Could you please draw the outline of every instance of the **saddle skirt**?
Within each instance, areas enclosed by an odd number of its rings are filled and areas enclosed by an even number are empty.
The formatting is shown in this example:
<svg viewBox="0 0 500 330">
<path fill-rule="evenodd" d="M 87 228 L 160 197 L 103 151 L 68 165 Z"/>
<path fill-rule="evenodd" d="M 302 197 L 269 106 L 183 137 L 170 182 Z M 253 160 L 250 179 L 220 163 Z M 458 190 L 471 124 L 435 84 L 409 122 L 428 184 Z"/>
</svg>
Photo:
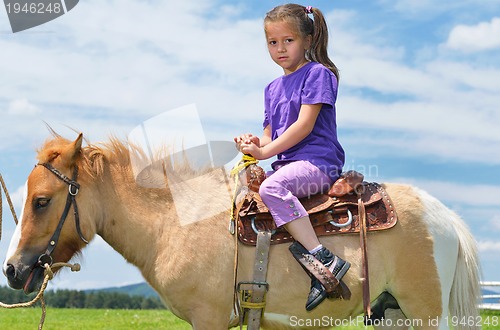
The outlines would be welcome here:
<svg viewBox="0 0 500 330">
<path fill-rule="evenodd" d="M 334 193 L 314 195 L 300 200 L 308 213 L 317 236 L 324 236 L 338 234 L 360 233 L 360 220 L 358 209 L 358 201 L 365 209 L 367 231 L 378 231 L 392 228 L 397 222 L 397 217 L 393 203 L 383 187 L 377 183 L 363 182 L 356 183 L 356 190 L 350 189 L 345 193 Z M 249 190 L 242 202 L 237 215 L 238 235 L 239 241 L 247 245 L 256 245 L 258 230 L 268 230 L 272 231 L 271 244 L 279 244 L 293 241 L 292 237 L 284 227 L 277 228 L 273 219 L 258 193 L 253 190 Z M 333 185 L 338 188 L 338 184 Z"/>
</svg>

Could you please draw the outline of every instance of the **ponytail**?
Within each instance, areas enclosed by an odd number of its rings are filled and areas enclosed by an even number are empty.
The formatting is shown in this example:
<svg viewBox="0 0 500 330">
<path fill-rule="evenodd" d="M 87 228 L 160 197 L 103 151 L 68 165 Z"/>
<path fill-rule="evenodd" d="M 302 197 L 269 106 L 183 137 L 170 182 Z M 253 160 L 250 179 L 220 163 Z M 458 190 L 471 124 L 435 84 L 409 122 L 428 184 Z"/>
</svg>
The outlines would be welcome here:
<svg viewBox="0 0 500 330">
<path fill-rule="evenodd" d="M 304 38 L 310 35 L 312 39 L 311 46 L 306 52 L 306 58 L 311 61 L 317 62 L 322 64 L 333 72 L 338 80 L 339 74 L 337 67 L 330 59 L 327 52 L 328 42 L 328 30 L 325 18 L 320 10 L 311 6 L 306 7 L 295 4 L 287 4 L 276 7 L 268 12 L 264 20 L 264 24 L 269 22 L 284 21 L 290 22 L 296 26 L 299 32 Z M 312 14 L 312 18 L 308 15 Z"/>
<path fill-rule="evenodd" d="M 316 8 L 311 8 L 310 10 L 313 15 L 313 30 L 311 47 L 306 54 L 309 60 L 320 63 L 331 70 L 339 80 L 339 74 L 338 69 L 334 63 L 330 59 L 328 55 L 327 49 L 328 45 L 328 29 L 325 18 L 320 10 Z"/>
</svg>

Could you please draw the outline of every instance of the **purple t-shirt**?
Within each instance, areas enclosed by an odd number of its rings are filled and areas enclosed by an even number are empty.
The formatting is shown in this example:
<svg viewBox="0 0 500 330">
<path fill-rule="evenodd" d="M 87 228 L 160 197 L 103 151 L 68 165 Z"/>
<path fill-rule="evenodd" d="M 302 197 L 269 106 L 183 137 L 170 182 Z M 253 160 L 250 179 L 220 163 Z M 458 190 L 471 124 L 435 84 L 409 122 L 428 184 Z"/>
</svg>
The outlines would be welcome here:
<svg viewBox="0 0 500 330">
<path fill-rule="evenodd" d="M 323 104 L 311 133 L 295 146 L 277 155 L 277 159 L 272 165 L 273 169 L 292 161 L 307 160 L 316 166 L 335 181 L 340 175 L 345 159 L 344 151 L 337 138 L 335 101 L 336 102 L 338 82 L 333 72 L 318 62 L 309 62 L 293 73 L 279 77 L 270 83 L 265 90 L 265 115 L 263 124 L 264 128 L 270 125 L 272 140 L 276 139 L 292 124 L 298 119 L 301 104 Z"/>
</svg>

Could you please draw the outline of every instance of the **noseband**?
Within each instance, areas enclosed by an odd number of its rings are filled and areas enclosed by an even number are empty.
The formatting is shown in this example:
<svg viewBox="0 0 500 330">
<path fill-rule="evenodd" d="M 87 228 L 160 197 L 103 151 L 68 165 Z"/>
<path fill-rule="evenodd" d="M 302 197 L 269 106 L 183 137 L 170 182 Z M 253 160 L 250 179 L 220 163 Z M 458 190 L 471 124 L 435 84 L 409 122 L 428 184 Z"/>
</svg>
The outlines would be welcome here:
<svg viewBox="0 0 500 330">
<path fill-rule="evenodd" d="M 42 266 L 46 264 L 52 265 L 53 261 L 51 255 L 55 249 L 57 244 L 65 221 L 68 215 L 71 206 L 73 206 L 75 220 L 76 230 L 80 238 L 85 244 L 90 243 L 86 240 L 81 231 L 79 217 L 78 209 L 76 201 L 76 195 L 78 194 L 80 187 L 79 183 L 76 182 L 78 174 L 78 168 L 75 166 L 72 180 L 48 163 L 42 163 L 36 165 L 42 165 L 58 178 L 68 185 L 68 193 L 65 207 L 55 231 L 50 240 L 47 248 L 44 254 L 39 256 L 37 264 L 34 266 Z"/>
</svg>

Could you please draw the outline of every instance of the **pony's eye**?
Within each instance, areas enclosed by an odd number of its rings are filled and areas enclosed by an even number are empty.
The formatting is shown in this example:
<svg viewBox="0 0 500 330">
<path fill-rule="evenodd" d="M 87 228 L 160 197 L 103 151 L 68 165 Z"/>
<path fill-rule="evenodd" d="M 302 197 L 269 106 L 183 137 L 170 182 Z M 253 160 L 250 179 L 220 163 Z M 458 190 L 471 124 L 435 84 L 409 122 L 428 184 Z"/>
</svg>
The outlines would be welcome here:
<svg viewBox="0 0 500 330">
<path fill-rule="evenodd" d="M 49 198 L 37 198 L 35 201 L 34 205 L 36 209 L 41 209 L 47 207 L 50 203 L 51 199 Z"/>
</svg>

